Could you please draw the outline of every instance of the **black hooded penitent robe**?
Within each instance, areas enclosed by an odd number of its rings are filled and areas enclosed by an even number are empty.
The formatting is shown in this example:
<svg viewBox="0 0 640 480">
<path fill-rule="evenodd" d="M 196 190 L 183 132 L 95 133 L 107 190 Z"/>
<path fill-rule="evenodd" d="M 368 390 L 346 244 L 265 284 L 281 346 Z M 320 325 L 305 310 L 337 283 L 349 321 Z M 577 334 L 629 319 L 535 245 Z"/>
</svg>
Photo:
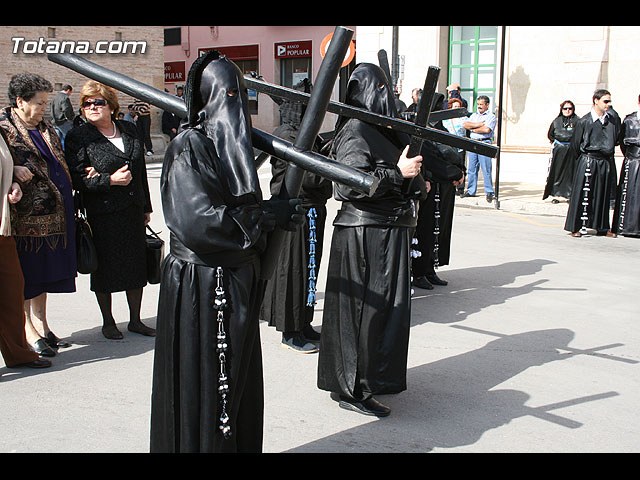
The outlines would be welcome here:
<svg viewBox="0 0 640 480">
<path fill-rule="evenodd" d="M 376 175 L 381 180 L 373 197 L 368 197 L 344 186 L 334 185 L 334 198 L 343 203 L 335 219 L 328 266 L 318 366 L 318 388 L 361 400 L 374 394 L 399 392 L 406 389 L 406 369 L 411 311 L 410 306 L 410 242 L 416 222 L 416 205 L 412 194 L 404 192 L 405 180 L 397 167 L 397 162 L 409 138 L 387 129 L 374 126 L 356 119 L 340 117 L 338 121 L 332 151 L 337 161 Z M 360 64 L 354 71 L 347 85 L 346 103 L 383 115 L 396 116 L 394 101 L 382 70 L 374 64 Z"/>
<path fill-rule="evenodd" d="M 548 175 L 543 196 L 543 200 L 550 196 L 554 196 L 568 198 L 571 196 L 571 190 L 573 179 L 575 158 L 567 154 L 569 150 L 569 143 L 573 134 L 574 128 L 580 117 L 574 113 L 569 116 L 559 115 L 554 119 L 549 128 L 548 137 L 552 144 L 551 157 L 549 167 Z"/>
<path fill-rule="evenodd" d="M 621 139 L 620 145 L 625 157 L 622 165 L 617 192 L 616 205 L 614 211 L 612 231 L 625 236 L 640 236 L 640 119 L 637 111 L 626 116 L 622 124 Z"/>
<path fill-rule="evenodd" d="M 414 246 L 414 250 L 420 251 L 421 255 L 412 259 L 412 273 L 414 279 L 425 275 L 434 274 L 436 268 L 449 264 L 455 202 L 455 187 L 452 182 L 461 179 L 465 171 L 464 152 L 458 152 L 457 148 L 438 143 L 425 142 L 421 151 L 423 158 L 423 167 L 425 179 L 430 177 L 431 187 L 426 197 L 420 203 L 418 218 L 415 235 L 418 244 Z M 436 93 L 434 99 L 434 110 L 441 110 L 443 105 L 443 95 Z M 441 121 L 431 127 L 446 131 Z M 436 168 L 445 161 L 445 168 Z"/>
<path fill-rule="evenodd" d="M 306 221 L 293 232 L 288 232 L 273 273 L 267 282 L 261 314 L 261 318 L 281 332 L 300 332 L 313 321 L 316 284 L 322 257 L 325 226 L 327 213 L 326 202 L 332 193 L 332 182 L 307 171 L 304 175 L 299 197 L 302 201 Z M 302 103 L 274 100 L 280 103 L 280 111 L 283 123 L 274 130 L 273 134 L 293 144 L 298 135 L 301 120 L 305 110 Z M 272 178 L 270 184 L 270 188 L 272 196 L 279 196 L 288 163 L 272 155 Z M 306 83 L 306 93 L 310 93 L 310 84 Z M 319 150 L 319 138 L 314 149 Z"/>
<path fill-rule="evenodd" d="M 263 402 L 263 383 L 259 323 L 259 312 L 264 287 L 259 278 L 259 256 L 266 246 L 266 231 L 272 229 L 261 205 L 262 197 L 254 162 L 246 94 L 242 74 L 232 62 L 212 51 L 195 62 L 190 71 L 185 90 L 185 99 L 189 113 L 188 126 L 169 144 L 165 156 L 161 180 L 162 202 L 166 223 L 170 231 L 170 250 L 164 263 L 159 297 L 151 406 L 151 452 L 259 452 L 262 448 Z M 221 427 L 230 426 L 230 436 L 226 439 Z M 221 291 L 226 301 L 226 309 L 217 310 L 222 304 Z"/>
<path fill-rule="evenodd" d="M 578 232 L 583 225 L 584 199 L 585 178 L 588 178 L 589 185 L 586 215 L 585 227 L 594 229 L 601 233 L 605 232 L 610 229 L 609 211 L 610 207 L 610 201 L 614 196 L 613 187 L 615 183 L 610 180 L 615 175 L 614 150 L 618 142 L 619 130 L 619 123 L 615 121 L 615 117 L 606 114 L 604 123 L 598 119 L 594 121 L 590 112 L 577 122 L 570 144 L 570 150 L 568 154 L 576 157 L 571 196 L 564 229 L 570 232 Z M 586 172 L 591 175 L 585 177 Z"/>
<path fill-rule="evenodd" d="M 422 154 L 426 166 L 434 164 L 428 161 L 430 156 L 434 156 L 447 162 L 447 169 L 431 169 L 431 187 L 426 198 L 420 202 L 419 216 L 415 234 L 417 244 L 414 249 L 421 252 L 420 256 L 412 259 L 412 268 L 413 278 L 435 273 L 435 269 L 441 266 L 449 265 L 455 202 L 455 187 L 452 182 L 461 178 L 465 170 L 464 159 L 455 148 L 441 144 L 435 144 L 434 148 L 427 150 L 423 147 Z"/>
</svg>

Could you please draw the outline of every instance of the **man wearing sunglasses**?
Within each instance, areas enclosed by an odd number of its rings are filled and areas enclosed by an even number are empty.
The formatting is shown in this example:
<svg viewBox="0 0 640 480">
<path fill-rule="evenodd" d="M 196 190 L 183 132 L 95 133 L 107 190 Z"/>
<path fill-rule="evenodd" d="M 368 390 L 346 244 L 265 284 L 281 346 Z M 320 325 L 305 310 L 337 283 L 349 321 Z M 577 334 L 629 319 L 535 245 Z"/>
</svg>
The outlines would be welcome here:
<svg viewBox="0 0 640 480">
<path fill-rule="evenodd" d="M 570 145 L 569 155 L 576 159 L 572 189 L 565 225 L 565 229 L 574 237 L 580 237 L 586 233 L 588 228 L 596 230 L 596 234 L 611 237 L 617 236 L 610 229 L 609 213 L 611 200 L 614 196 L 616 169 L 614 159 L 614 148 L 619 143 L 620 125 L 619 117 L 611 108 L 611 93 L 604 89 L 595 90 L 592 98 L 593 104 L 591 111 L 578 121 Z"/>
</svg>

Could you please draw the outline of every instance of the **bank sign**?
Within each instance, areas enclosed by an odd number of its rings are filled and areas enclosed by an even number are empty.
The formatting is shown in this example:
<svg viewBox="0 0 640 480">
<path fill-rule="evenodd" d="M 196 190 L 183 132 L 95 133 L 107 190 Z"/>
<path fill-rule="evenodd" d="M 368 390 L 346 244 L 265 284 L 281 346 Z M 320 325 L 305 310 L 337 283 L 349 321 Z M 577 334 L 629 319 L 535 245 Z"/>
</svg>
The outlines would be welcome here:
<svg viewBox="0 0 640 480">
<path fill-rule="evenodd" d="M 305 41 L 283 42 L 274 44 L 275 48 L 275 58 L 290 58 L 311 57 L 312 47 L 312 40 Z"/>
<path fill-rule="evenodd" d="M 174 62 L 165 62 L 164 67 L 165 83 L 178 83 L 186 81 L 185 72 L 185 61 L 176 61 Z"/>
</svg>

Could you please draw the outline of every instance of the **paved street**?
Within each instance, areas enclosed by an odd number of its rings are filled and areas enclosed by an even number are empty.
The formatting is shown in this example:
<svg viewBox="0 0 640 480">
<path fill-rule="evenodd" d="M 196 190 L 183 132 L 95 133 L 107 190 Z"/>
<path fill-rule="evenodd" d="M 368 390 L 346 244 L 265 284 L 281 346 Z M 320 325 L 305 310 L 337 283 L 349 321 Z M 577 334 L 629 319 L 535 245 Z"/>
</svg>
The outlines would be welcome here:
<svg viewBox="0 0 640 480">
<path fill-rule="evenodd" d="M 450 284 L 430 291 L 414 290 L 407 391 L 379 398 L 393 410 L 389 418 L 377 419 L 340 409 L 327 393 L 315 388 L 317 355 L 301 355 L 282 348 L 278 332 L 261 323 L 265 385 L 264 452 L 640 452 L 640 421 L 636 413 L 640 389 L 640 297 L 637 286 L 640 269 L 640 239 L 591 237 L 571 238 L 563 230 L 566 202 L 533 211 L 519 205 L 540 203 L 541 186 L 504 181 L 501 209 L 493 208 L 482 198 L 457 200 L 451 262 L 437 273 Z M 7 369 L 0 358 L 0 452 L 147 452 L 154 339 L 126 332 L 128 311 L 124 294 L 114 295 L 114 311 L 125 339 L 110 342 L 101 335 L 99 311 L 86 275 L 80 275 L 76 294 L 50 295 L 48 317 L 53 331 L 74 344 L 53 359 L 54 367 L 45 370 Z M 169 235 L 162 221 L 158 181 L 161 164 L 148 165 L 154 208 L 151 225 L 166 239 Z M 155 325 L 158 285 L 146 286 L 143 301 L 143 320 Z M 319 301 L 314 325 L 320 330 L 325 272 L 321 267 Z M 336 205 L 332 200 L 328 217 L 332 220 Z M 268 173 L 262 176 L 265 193 Z"/>
</svg>

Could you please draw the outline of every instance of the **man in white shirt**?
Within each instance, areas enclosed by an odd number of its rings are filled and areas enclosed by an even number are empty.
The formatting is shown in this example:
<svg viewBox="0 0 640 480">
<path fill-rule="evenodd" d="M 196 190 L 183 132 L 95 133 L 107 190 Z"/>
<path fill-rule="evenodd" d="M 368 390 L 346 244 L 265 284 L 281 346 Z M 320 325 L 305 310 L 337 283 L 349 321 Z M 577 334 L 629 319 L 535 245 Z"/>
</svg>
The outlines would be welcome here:
<svg viewBox="0 0 640 480">
<path fill-rule="evenodd" d="M 481 142 L 491 143 L 497 122 L 495 115 L 489 111 L 489 105 L 490 101 L 487 96 L 482 95 L 477 98 L 477 111 L 472 114 L 467 121 L 463 124 L 464 128 L 470 131 L 470 138 Z M 482 171 L 484 183 L 484 189 L 487 201 L 491 203 L 494 198 L 494 190 L 492 184 L 492 158 L 472 152 L 468 152 L 467 191 L 461 195 L 461 198 L 466 197 L 474 197 L 476 193 L 478 172 L 481 167 Z"/>
</svg>

